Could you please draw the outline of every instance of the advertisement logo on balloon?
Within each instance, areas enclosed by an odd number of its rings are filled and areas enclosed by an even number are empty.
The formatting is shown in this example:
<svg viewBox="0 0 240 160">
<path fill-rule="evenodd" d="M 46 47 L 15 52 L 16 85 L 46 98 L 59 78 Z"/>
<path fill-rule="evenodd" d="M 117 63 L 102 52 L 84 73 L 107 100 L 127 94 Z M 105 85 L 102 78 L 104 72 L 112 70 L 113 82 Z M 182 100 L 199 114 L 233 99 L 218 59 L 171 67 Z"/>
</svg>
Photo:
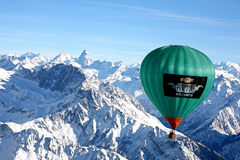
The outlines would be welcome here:
<svg viewBox="0 0 240 160">
<path fill-rule="evenodd" d="M 168 74 L 163 74 L 163 75 L 164 95 L 167 96 L 174 97 L 193 98 L 200 98 L 204 90 L 206 85 L 207 77 L 189 76 L 182 75 Z"/>
<path fill-rule="evenodd" d="M 194 79 L 189 78 L 191 77 L 187 77 L 185 78 L 181 78 L 180 81 L 184 81 L 186 83 L 190 83 L 194 81 Z"/>
</svg>

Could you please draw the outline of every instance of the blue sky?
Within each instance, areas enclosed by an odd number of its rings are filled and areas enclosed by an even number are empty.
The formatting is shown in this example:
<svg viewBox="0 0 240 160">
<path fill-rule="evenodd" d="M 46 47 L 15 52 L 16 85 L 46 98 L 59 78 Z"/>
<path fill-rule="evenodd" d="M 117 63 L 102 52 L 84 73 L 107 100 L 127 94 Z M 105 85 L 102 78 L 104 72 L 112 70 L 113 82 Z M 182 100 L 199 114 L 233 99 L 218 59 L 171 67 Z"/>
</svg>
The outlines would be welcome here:
<svg viewBox="0 0 240 160">
<path fill-rule="evenodd" d="M 139 62 L 151 51 L 159 47 L 173 44 L 190 46 L 203 52 L 215 63 L 225 61 L 240 63 L 240 0 L 200 0 L 174 0 L 170 1 L 162 0 L 138 0 L 134 1 L 128 0 L 100 0 L 96 1 L 64 0 L 23 0 L 19 1 L 9 0 L 7 1 L 0 1 L 0 54 L 10 54 L 14 53 L 23 54 L 29 51 L 36 53 L 41 52 L 48 57 L 53 58 L 58 54 L 64 51 L 75 57 L 79 57 L 81 53 L 84 49 L 88 49 L 93 60 L 122 61 L 128 65 Z"/>
</svg>

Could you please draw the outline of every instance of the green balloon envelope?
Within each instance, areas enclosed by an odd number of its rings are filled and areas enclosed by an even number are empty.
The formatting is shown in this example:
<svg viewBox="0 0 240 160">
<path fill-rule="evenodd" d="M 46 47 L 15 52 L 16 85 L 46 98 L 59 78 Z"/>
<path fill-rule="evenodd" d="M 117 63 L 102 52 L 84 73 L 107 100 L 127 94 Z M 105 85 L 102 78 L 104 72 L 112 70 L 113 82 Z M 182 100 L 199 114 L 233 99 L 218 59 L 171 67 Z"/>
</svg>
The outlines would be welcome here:
<svg viewBox="0 0 240 160">
<path fill-rule="evenodd" d="M 213 65 L 210 59 L 206 55 L 199 51 L 188 46 L 172 45 L 158 48 L 154 50 L 147 55 L 142 62 L 140 70 L 140 77 L 143 88 L 147 95 L 151 101 L 160 112 L 165 119 L 165 120 L 169 122 L 173 130 L 175 130 L 180 122 L 202 102 L 207 96 L 210 92 L 214 84 L 215 78 L 215 70 Z"/>
</svg>

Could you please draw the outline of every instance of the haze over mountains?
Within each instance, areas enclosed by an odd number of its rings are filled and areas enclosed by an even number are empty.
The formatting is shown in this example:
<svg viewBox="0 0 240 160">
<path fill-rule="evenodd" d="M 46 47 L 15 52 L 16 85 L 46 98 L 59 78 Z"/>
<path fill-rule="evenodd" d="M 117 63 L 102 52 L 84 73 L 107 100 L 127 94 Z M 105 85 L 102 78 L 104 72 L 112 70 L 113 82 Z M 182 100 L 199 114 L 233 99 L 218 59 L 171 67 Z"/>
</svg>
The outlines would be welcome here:
<svg viewBox="0 0 240 160">
<path fill-rule="evenodd" d="M 51 60 L 42 54 L 36 54 L 29 52 L 23 55 L 0 55 L 0 120 L 1 124 L 0 133 L 1 144 L 0 149 L 0 156 L 6 159 L 16 159 L 20 158 L 27 159 L 69 159 L 73 158 L 86 159 L 186 159 L 224 159 L 222 156 L 228 159 L 240 159 L 239 139 L 240 125 L 239 114 L 240 100 L 239 96 L 240 82 L 240 64 L 225 62 L 215 64 L 216 74 L 216 81 L 213 89 L 205 101 L 183 120 L 177 129 L 177 140 L 170 140 L 167 136 L 170 130 L 163 125 L 169 126 L 163 119 L 161 115 L 155 108 L 147 97 L 142 88 L 139 76 L 140 63 L 127 66 L 122 62 L 112 62 L 96 60 L 92 60 L 87 49 L 77 59 L 63 52 Z"/>
</svg>

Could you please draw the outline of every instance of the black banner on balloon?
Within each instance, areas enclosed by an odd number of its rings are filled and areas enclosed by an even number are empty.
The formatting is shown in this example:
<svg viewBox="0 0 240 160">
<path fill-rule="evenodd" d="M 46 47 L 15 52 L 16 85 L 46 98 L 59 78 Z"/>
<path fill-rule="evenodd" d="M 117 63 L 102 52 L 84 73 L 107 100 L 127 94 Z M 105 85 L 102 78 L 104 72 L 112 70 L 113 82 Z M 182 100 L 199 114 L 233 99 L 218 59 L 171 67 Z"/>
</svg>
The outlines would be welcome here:
<svg viewBox="0 0 240 160">
<path fill-rule="evenodd" d="M 184 75 L 167 74 L 163 74 L 163 78 L 164 94 L 165 96 L 176 97 L 191 98 L 195 98 L 199 99 L 201 96 L 205 88 L 207 80 L 207 77 L 192 76 Z"/>
</svg>

